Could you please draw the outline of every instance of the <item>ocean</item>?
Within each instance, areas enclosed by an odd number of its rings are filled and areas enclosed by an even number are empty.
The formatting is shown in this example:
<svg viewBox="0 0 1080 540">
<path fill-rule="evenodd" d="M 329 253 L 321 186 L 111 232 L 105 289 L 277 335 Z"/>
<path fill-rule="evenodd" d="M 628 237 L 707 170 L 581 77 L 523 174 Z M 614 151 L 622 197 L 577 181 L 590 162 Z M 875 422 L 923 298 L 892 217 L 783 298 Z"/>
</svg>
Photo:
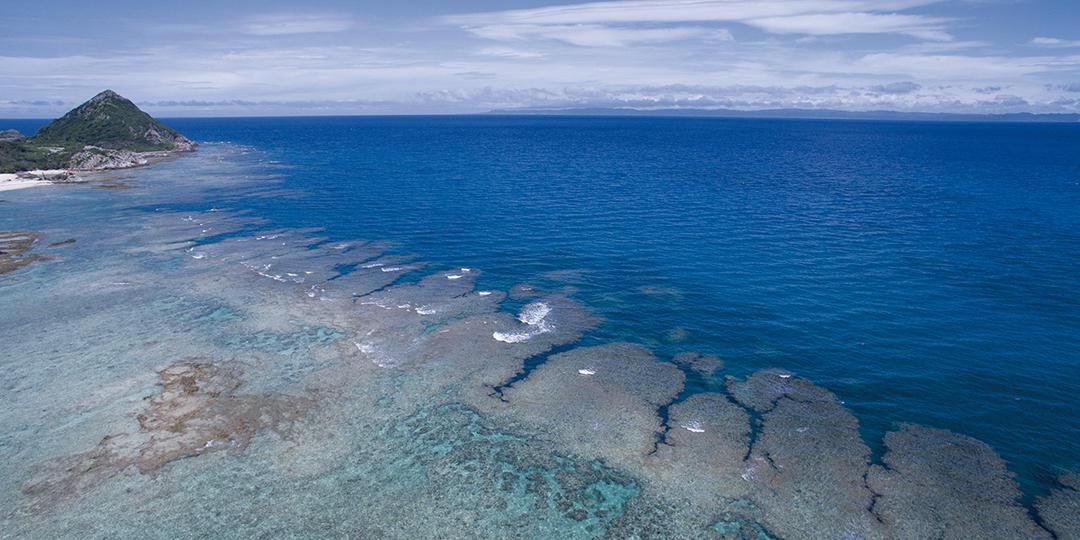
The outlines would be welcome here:
<svg viewBox="0 0 1080 540">
<path fill-rule="evenodd" d="M 399 278 L 370 288 L 375 295 L 399 285 L 430 292 L 426 276 L 475 274 L 475 290 L 512 292 L 491 308 L 509 317 L 539 302 L 512 289 L 521 284 L 579 305 L 583 312 L 551 332 L 520 317 L 527 335 L 553 341 L 517 358 L 523 367 L 483 381 L 512 405 L 516 384 L 551 376 L 551 354 L 619 343 L 635 343 L 664 361 L 688 352 L 716 358 L 722 369 L 694 369 L 680 362 L 684 382 L 654 404 L 660 423 L 669 423 L 679 403 L 699 394 L 736 395 L 732 385 L 763 369 L 776 368 L 827 390 L 853 415 L 872 464 L 883 462 L 885 434 L 913 423 L 974 437 L 1002 457 L 1021 488 L 1024 510 L 1059 486 L 1058 476 L 1080 468 L 1080 128 L 1076 125 L 667 118 L 458 116 L 180 119 L 165 122 L 204 146 L 194 155 L 116 175 L 135 189 L 95 189 L 89 185 L 36 188 L 0 194 L 0 230 L 41 230 L 50 241 L 76 238 L 75 246 L 0 280 L 1 325 L 0 334 L 8 407 L 57 381 L 97 381 L 65 405 L 34 397 L 34 407 L 51 408 L 45 423 L 28 410 L 7 414 L 0 446 L 19 456 L 6 467 L 0 500 L 14 505 L 34 463 L 87 450 L 136 414 L 143 395 L 155 392 L 154 370 L 175 357 L 286 354 L 288 362 L 244 359 L 245 371 L 278 396 L 314 386 L 321 370 L 333 370 L 333 354 L 308 351 L 352 339 L 346 315 L 284 331 L 298 316 L 255 314 L 261 301 L 287 311 L 287 302 L 210 279 L 182 295 L 189 273 L 165 249 L 228 259 L 228 249 L 213 247 L 260 230 L 317 238 L 318 245 L 361 240 L 379 248 L 355 260 L 327 259 L 332 276 L 368 269 L 402 268 Z M 621 501 L 576 533 L 590 537 L 615 530 L 606 516 L 621 513 L 650 482 L 620 480 L 638 474 L 636 457 L 597 451 L 600 500 Z M 339 460 L 359 459 L 345 445 L 310 463 L 290 465 L 285 476 L 314 484 L 352 482 Z M 93 484 L 115 508 L 134 510 L 122 490 L 169 490 L 129 471 Z M 86 524 L 86 514 L 44 528 L 31 511 L 6 518 L 25 534 L 70 534 Z M 237 478 L 243 458 L 271 467 L 278 459 L 257 449 L 263 436 L 215 466 L 217 478 Z M 410 356 L 375 364 L 403 373 L 392 380 L 398 391 L 423 396 L 443 392 L 408 380 Z M 159 222 L 166 213 L 202 220 L 231 215 L 213 231 L 177 231 Z M 457 398 L 469 407 L 451 412 L 475 435 L 486 418 L 509 414 Z M 243 475 L 234 488 L 285 517 L 271 490 Z M 408 343 L 354 342 L 353 352 L 403 350 L 434 359 L 415 336 Z M 136 293 L 97 291 L 106 283 L 139 282 L 118 269 L 139 263 L 146 290 Z M 194 477 L 214 454 L 168 464 Z M 353 421 L 337 435 L 384 433 L 367 419 Z M 396 536 L 393 519 L 380 526 L 350 530 L 356 536 Z M 327 532 L 348 518 L 344 500 L 323 516 Z M 518 533 L 531 538 L 568 530 L 553 522 Z M 785 525 L 764 510 L 762 531 L 782 537 Z M 416 496 L 403 486 L 368 493 L 375 499 Z M 26 329 L 68 326 L 72 336 L 36 335 Z M 223 498 L 221 484 L 176 481 Z M 32 132 L 41 121 L 0 121 L 0 126 Z M 466 340 L 452 344 L 453 354 L 487 350 Z M 545 413 L 533 411 L 513 421 L 546 425 Z M 387 513 L 384 503 L 351 499 L 362 508 Z M 155 271 L 163 274 L 160 299 L 151 301 Z M 350 389 L 358 403 L 388 398 Z M 170 339 L 156 334 L 169 321 L 181 327 Z M 469 526 L 507 527 L 472 515 Z M 101 303 L 112 301 L 146 311 L 139 315 Z M 589 455 L 570 443 L 558 455 Z M 552 395 L 522 386 L 531 401 Z M 403 404 L 411 422 L 430 421 Z M 444 323 L 468 320 L 469 307 Z M 89 481 L 80 480 L 75 491 L 90 492 Z M 767 439 L 751 430 L 748 444 Z M 399 520 L 426 519 L 404 511 Z"/>
</svg>

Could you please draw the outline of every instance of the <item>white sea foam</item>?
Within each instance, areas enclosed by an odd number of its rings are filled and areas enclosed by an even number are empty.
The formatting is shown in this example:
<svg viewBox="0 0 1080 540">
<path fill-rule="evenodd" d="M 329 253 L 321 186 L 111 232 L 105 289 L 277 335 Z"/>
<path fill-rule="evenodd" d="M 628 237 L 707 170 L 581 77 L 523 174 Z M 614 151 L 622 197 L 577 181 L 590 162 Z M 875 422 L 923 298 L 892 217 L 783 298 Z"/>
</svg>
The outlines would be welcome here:
<svg viewBox="0 0 1080 540">
<path fill-rule="evenodd" d="M 593 375 L 597 372 L 591 369 L 579 369 L 578 372 L 579 374 L 588 376 Z"/>
<path fill-rule="evenodd" d="M 389 310 L 394 308 L 379 301 L 367 301 L 359 303 L 362 305 L 372 305 Z"/>
<path fill-rule="evenodd" d="M 493 337 L 495 340 L 507 343 L 518 343 L 526 341 L 532 338 L 536 334 L 533 332 L 516 333 L 500 332 L 494 332 Z"/>
<path fill-rule="evenodd" d="M 546 320 L 547 315 L 551 313 L 551 308 L 546 303 L 540 302 L 533 302 L 523 307 L 519 313 L 517 319 L 531 328 L 523 332 L 494 332 L 493 335 L 494 340 L 510 343 L 518 343 L 526 341 L 538 335 L 552 331 L 551 327 Z"/>
<path fill-rule="evenodd" d="M 452 274 L 451 275 L 447 275 L 447 279 L 451 280 L 455 280 L 459 279 L 463 277 L 462 275 Z"/>
<path fill-rule="evenodd" d="M 521 322 L 531 326 L 535 326 L 544 323 L 547 316 L 551 311 L 550 306 L 543 302 L 533 302 L 523 307 L 519 313 L 517 318 Z"/>
<path fill-rule="evenodd" d="M 426 305 L 416 308 L 416 313 L 423 315 L 430 315 L 436 313 L 436 309 Z"/>
<path fill-rule="evenodd" d="M 490 291 L 479 291 L 477 294 L 480 296 L 489 296 L 493 293 Z"/>
<path fill-rule="evenodd" d="M 403 268 L 401 267 L 385 267 L 379 269 L 383 272 L 394 272 L 403 270 Z"/>
<path fill-rule="evenodd" d="M 360 268 L 364 269 L 368 269 L 380 267 L 384 266 L 384 263 L 369 263 L 371 264 L 366 264 L 361 266 Z"/>
<path fill-rule="evenodd" d="M 694 420 L 681 424 L 681 427 L 691 432 L 696 433 L 702 433 L 705 431 L 703 425 L 700 421 Z"/>
</svg>

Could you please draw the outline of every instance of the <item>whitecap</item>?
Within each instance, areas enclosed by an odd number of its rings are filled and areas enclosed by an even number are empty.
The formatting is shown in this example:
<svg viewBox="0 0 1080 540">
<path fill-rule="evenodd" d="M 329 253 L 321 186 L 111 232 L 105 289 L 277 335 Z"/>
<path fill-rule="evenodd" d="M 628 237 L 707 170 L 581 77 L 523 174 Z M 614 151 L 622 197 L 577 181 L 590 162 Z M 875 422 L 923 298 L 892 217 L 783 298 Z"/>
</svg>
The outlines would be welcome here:
<svg viewBox="0 0 1080 540">
<path fill-rule="evenodd" d="M 379 269 L 383 272 L 394 272 L 403 270 L 403 268 L 401 267 L 385 267 Z"/>
<path fill-rule="evenodd" d="M 551 311 L 550 306 L 543 302 L 533 302 L 523 307 L 519 313 L 518 320 L 528 325 L 533 326 L 540 325 Z"/>
<path fill-rule="evenodd" d="M 462 275 L 452 274 L 451 275 L 447 275 L 447 279 L 451 280 L 455 280 L 459 279 L 463 277 Z"/>
<path fill-rule="evenodd" d="M 526 341 L 532 338 L 534 334 L 530 332 L 522 333 L 514 333 L 494 332 L 493 337 L 495 340 L 507 343 L 518 343 Z"/>
<path fill-rule="evenodd" d="M 690 421 L 680 425 L 680 426 L 688 431 L 695 433 L 702 433 L 705 431 L 701 422 L 696 420 Z"/>
<path fill-rule="evenodd" d="M 380 267 L 384 266 L 384 263 L 369 263 L 371 264 L 366 264 L 361 266 L 362 269 L 368 269 Z"/>
<path fill-rule="evenodd" d="M 378 301 L 364 301 L 366 302 L 361 302 L 360 305 L 373 305 L 388 310 L 393 309 L 392 307 L 384 304 Z"/>
<path fill-rule="evenodd" d="M 423 315 L 430 315 L 436 313 L 436 309 L 426 305 L 416 308 L 416 313 Z"/>
<path fill-rule="evenodd" d="M 551 311 L 550 306 L 542 302 L 533 302 L 523 307 L 519 313 L 517 319 L 532 328 L 528 331 L 512 333 L 508 332 L 493 332 L 493 338 L 497 340 L 508 343 L 518 343 L 526 341 L 537 335 L 550 332 L 551 328 L 545 319 Z"/>
<path fill-rule="evenodd" d="M 480 296 L 488 296 L 492 294 L 492 292 L 490 291 L 479 291 L 477 294 Z"/>
<path fill-rule="evenodd" d="M 594 370 L 588 369 L 579 369 L 578 372 L 579 374 L 588 376 L 590 375 L 594 375 L 596 372 Z"/>
</svg>

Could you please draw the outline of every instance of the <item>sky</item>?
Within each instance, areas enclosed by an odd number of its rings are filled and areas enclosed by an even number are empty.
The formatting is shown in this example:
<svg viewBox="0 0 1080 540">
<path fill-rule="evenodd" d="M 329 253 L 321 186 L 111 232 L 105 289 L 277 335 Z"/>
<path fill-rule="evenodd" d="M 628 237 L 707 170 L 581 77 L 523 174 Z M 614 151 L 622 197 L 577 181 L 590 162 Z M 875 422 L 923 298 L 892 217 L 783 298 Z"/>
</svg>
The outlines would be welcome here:
<svg viewBox="0 0 1080 540">
<path fill-rule="evenodd" d="M 369 1 L 187 0 L 183 2 L 0 0 L 0 118 L 53 118 L 107 87 L 123 94 L 153 114 L 165 116 L 217 116 L 476 113 L 502 109 L 588 107 L 743 109 L 788 108 L 980 113 L 1037 112 L 1080 113 L 1080 0 L 618 0 L 576 3 L 571 0 L 427 0 Z"/>
</svg>

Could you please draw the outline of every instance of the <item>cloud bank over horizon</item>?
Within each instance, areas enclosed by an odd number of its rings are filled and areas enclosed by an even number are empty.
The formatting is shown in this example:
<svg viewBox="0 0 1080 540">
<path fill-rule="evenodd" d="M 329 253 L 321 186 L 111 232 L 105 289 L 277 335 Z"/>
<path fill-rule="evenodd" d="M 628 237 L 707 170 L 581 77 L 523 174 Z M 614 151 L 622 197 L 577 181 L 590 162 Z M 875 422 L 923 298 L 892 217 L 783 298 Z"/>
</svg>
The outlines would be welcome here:
<svg viewBox="0 0 1080 540">
<path fill-rule="evenodd" d="M 1080 113 L 1080 11 L 1068 0 L 621 0 L 554 4 L 554 0 L 502 2 L 506 9 L 492 9 L 488 1 L 448 3 L 421 0 L 406 6 L 375 2 L 320 1 L 305 5 L 243 0 L 228 5 L 200 0 L 181 6 L 148 6 L 129 1 L 108 0 L 90 5 L 45 0 L 6 7 L 0 18 L 8 32 L 0 36 L 0 117 L 53 117 L 107 87 L 121 92 L 155 114 L 182 116 L 326 114 L 470 113 L 512 108 L 625 107 L 644 109 L 758 109 L 787 108 L 977 113 Z"/>
</svg>

